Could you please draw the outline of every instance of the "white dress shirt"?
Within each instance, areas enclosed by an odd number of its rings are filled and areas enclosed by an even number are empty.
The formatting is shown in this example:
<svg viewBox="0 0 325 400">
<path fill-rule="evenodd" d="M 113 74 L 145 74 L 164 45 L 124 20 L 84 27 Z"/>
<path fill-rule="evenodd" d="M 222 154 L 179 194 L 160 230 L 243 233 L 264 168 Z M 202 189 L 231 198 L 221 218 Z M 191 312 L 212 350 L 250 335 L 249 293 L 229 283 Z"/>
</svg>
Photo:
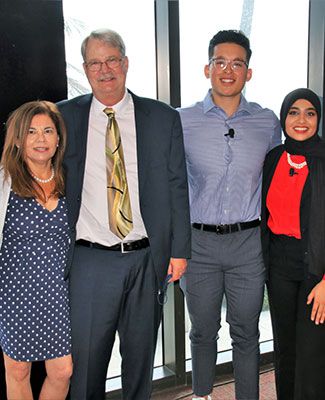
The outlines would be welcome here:
<svg viewBox="0 0 325 400">
<path fill-rule="evenodd" d="M 77 239 L 82 239 L 108 246 L 121 242 L 120 238 L 110 231 L 107 201 L 107 190 L 105 144 L 105 140 L 108 118 L 104 111 L 106 106 L 93 97 L 90 111 L 88 131 L 86 161 L 80 213 L 77 225 Z M 119 127 L 122 143 L 133 218 L 133 228 L 123 241 L 125 242 L 137 240 L 147 236 L 146 230 L 140 212 L 137 155 L 137 148 L 134 106 L 132 96 L 126 91 L 123 99 L 112 107 L 115 112 L 115 117 Z"/>
</svg>

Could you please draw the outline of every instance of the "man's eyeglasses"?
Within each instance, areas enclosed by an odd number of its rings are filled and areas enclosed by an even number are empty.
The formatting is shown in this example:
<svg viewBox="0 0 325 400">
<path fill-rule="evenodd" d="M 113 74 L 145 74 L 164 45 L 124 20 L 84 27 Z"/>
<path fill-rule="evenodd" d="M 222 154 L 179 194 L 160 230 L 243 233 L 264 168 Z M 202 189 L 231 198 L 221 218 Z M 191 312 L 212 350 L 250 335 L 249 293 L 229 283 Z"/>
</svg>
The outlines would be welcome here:
<svg viewBox="0 0 325 400">
<path fill-rule="evenodd" d="M 104 61 L 103 62 L 99 61 L 92 61 L 85 63 L 86 66 L 89 71 L 96 72 L 100 71 L 102 68 L 103 64 L 105 64 L 107 68 L 115 69 L 119 67 L 120 66 L 122 62 L 124 57 L 120 58 L 113 57 L 109 57 Z"/>
<path fill-rule="evenodd" d="M 221 71 L 225 70 L 228 66 L 229 64 L 233 72 L 238 72 L 242 71 L 245 67 L 248 68 L 248 63 L 242 60 L 228 60 L 220 58 L 211 58 L 209 61 L 209 65 L 213 65 L 214 67 L 217 71 Z"/>
</svg>

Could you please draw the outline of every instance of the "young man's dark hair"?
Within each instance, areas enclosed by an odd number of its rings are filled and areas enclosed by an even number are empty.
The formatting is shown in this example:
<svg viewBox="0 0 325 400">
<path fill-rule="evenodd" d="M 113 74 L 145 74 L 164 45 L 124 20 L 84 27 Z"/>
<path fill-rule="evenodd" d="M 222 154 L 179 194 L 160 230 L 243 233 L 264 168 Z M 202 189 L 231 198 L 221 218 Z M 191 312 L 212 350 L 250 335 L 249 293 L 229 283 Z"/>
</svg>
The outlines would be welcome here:
<svg viewBox="0 0 325 400">
<path fill-rule="evenodd" d="M 246 50 L 247 58 L 247 65 L 249 62 L 252 54 L 252 50 L 250 48 L 250 43 L 249 39 L 245 36 L 243 32 L 236 30 L 223 30 L 216 33 L 210 41 L 209 46 L 209 59 L 213 58 L 214 50 L 215 46 L 222 43 L 234 43 L 242 47 Z"/>
</svg>

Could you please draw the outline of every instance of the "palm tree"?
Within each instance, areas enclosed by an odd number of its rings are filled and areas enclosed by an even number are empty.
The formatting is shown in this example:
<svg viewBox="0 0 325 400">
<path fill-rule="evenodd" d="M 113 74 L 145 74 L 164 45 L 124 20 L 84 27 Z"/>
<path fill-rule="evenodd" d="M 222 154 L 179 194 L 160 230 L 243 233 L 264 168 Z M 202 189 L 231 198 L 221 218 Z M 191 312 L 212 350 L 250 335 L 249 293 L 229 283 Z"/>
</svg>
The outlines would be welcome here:
<svg viewBox="0 0 325 400">
<path fill-rule="evenodd" d="M 76 43 L 76 46 L 80 46 L 81 42 L 86 35 L 89 30 L 84 22 L 75 18 L 67 16 L 64 21 L 65 27 L 66 58 L 66 66 L 68 89 L 68 98 L 72 98 L 82 94 L 88 93 L 89 89 L 87 86 L 87 82 L 82 67 L 78 65 L 80 61 L 73 60 L 67 49 Z"/>
<path fill-rule="evenodd" d="M 242 12 L 240 26 L 240 30 L 245 33 L 245 34 L 249 39 L 251 32 L 252 24 L 254 9 L 254 0 L 243 0 Z M 245 95 L 246 88 L 244 86 L 243 93 Z"/>
<path fill-rule="evenodd" d="M 249 38 L 251 33 L 252 24 L 254 9 L 254 0 L 243 0 L 242 13 L 240 26 L 240 30 L 244 32 L 247 37 Z"/>
</svg>

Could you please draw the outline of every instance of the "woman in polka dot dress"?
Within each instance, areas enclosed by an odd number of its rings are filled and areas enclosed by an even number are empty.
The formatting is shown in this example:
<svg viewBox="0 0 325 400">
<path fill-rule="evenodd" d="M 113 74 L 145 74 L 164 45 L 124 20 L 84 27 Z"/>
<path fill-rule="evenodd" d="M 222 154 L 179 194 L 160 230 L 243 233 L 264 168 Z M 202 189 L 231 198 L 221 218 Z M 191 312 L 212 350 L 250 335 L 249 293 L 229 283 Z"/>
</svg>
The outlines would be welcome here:
<svg viewBox="0 0 325 400">
<path fill-rule="evenodd" d="M 72 369 L 69 309 L 67 281 L 64 280 L 64 269 L 70 242 L 65 199 L 62 161 L 66 139 L 66 134 L 62 117 L 53 103 L 38 101 L 27 103 L 18 108 L 8 119 L 6 140 L 1 161 L 0 179 L 0 344 L 3 350 L 6 373 L 7 395 L 8 399 L 20 399 L 29 400 L 33 399 L 30 381 L 31 362 L 45 359 L 47 375 L 42 387 L 40 399 L 66 399 Z"/>
</svg>

